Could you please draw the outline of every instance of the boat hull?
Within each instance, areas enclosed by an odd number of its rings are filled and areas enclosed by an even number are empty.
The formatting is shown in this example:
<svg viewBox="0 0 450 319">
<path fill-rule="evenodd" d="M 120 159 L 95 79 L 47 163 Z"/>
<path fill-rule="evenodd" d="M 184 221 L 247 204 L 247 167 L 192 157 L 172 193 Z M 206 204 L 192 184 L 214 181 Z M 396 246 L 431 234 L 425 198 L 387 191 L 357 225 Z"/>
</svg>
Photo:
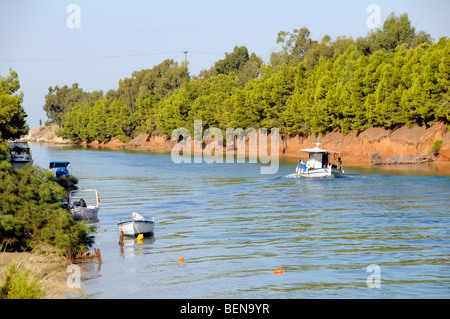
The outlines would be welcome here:
<svg viewBox="0 0 450 319">
<path fill-rule="evenodd" d="M 343 175 L 344 171 L 339 169 L 333 168 L 327 167 L 329 168 L 315 168 L 307 169 L 297 168 L 297 174 L 304 177 L 320 178 L 321 177 L 339 177 Z"/>
<path fill-rule="evenodd" d="M 137 221 L 135 220 L 136 221 L 129 220 L 131 221 L 126 221 L 118 223 L 119 227 L 120 230 L 124 232 L 122 233 L 127 236 L 136 236 L 140 234 L 142 234 L 145 236 L 152 235 L 154 232 L 154 226 L 155 222 L 150 220 Z"/>
<path fill-rule="evenodd" d="M 15 161 L 10 161 L 11 165 L 12 163 L 13 168 L 17 169 L 21 169 L 22 168 L 27 164 L 33 165 L 34 160 L 23 160 L 25 161 L 13 160 Z"/>
<path fill-rule="evenodd" d="M 90 206 L 86 207 L 79 207 L 71 208 L 70 210 L 71 216 L 72 214 L 73 219 L 78 221 L 81 220 L 97 220 L 98 218 L 98 212 L 99 208 L 94 206 Z"/>
<path fill-rule="evenodd" d="M 55 179 L 55 181 L 63 187 L 68 188 L 78 183 L 78 179 L 76 177 L 69 175 L 64 175 Z"/>
</svg>

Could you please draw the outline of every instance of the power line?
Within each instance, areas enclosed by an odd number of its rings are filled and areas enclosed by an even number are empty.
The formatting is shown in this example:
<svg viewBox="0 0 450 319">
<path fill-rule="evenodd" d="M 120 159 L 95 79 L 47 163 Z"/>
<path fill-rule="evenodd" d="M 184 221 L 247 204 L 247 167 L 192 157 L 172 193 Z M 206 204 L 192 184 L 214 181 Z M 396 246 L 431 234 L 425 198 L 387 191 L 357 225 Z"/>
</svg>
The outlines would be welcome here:
<svg viewBox="0 0 450 319">
<path fill-rule="evenodd" d="M 0 62 L 37 62 L 60 61 L 82 60 L 97 59 L 111 59 L 118 58 L 137 57 L 157 55 L 161 55 L 181 53 L 185 53 L 185 60 L 187 60 L 187 53 L 209 55 L 219 55 L 223 56 L 223 53 L 219 54 L 219 53 L 204 52 L 198 51 L 172 51 L 170 52 L 158 52 L 138 54 L 115 55 L 103 56 L 79 57 L 63 57 L 43 58 L 21 59 L 0 59 Z"/>
<path fill-rule="evenodd" d="M 210 52 L 194 51 L 188 51 L 191 53 L 196 54 L 207 55 L 211 55 L 224 56 L 225 53 L 218 53 Z"/>
<path fill-rule="evenodd" d="M 0 60 L 0 62 L 32 62 L 55 61 L 60 61 L 77 60 L 98 59 L 121 58 L 132 57 L 136 57 L 156 55 L 162 55 L 169 54 L 182 53 L 182 51 L 174 51 L 170 52 L 158 52 L 139 54 L 116 55 L 104 56 L 79 57 L 68 57 L 60 58 L 56 57 L 50 58 L 44 58 L 22 59 L 8 59 Z"/>
</svg>

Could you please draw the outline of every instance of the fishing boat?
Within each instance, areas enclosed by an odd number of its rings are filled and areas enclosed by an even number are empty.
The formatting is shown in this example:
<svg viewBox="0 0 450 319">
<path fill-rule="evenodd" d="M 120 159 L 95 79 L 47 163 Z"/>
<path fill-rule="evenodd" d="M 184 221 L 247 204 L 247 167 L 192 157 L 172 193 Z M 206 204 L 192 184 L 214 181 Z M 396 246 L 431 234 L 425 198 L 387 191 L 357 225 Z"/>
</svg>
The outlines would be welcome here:
<svg viewBox="0 0 450 319">
<path fill-rule="evenodd" d="M 69 208 L 74 220 L 81 220 L 94 221 L 98 220 L 98 215 L 100 199 L 97 190 L 93 189 L 87 189 L 85 190 L 75 190 L 70 192 L 68 198 Z"/>
<path fill-rule="evenodd" d="M 8 157 L 8 161 L 12 164 L 14 168 L 18 169 L 21 168 L 27 164 L 33 165 L 33 161 L 30 149 L 27 142 L 16 141 L 13 141 L 9 142 L 9 151 L 10 153 Z"/>
<path fill-rule="evenodd" d="M 141 234 L 145 236 L 154 234 L 154 228 L 155 222 L 154 218 L 149 219 L 136 212 L 131 212 L 131 219 L 123 220 L 125 221 L 120 220 L 118 224 L 119 228 L 123 233 L 124 235 L 131 236 L 136 236 Z"/>
<path fill-rule="evenodd" d="M 308 177 L 337 177 L 342 176 L 344 172 L 341 159 L 339 156 L 340 152 L 332 151 L 319 148 L 320 143 L 316 143 L 316 147 L 309 149 L 302 149 L 299 151 L 305 152 L 309 154 L 308 160 L 304 160 L 300 159 L 296 168 L 296 173 L 301 176 Z"/>
<path fill-rule="evenodd" d="M 55 175 L 55 181 L 63 187 L 67 188 L 71 188 L 76 184 L 78 183 L 78 179 L 74 176 L 69 173 L 68 167 L 71 163 L 67 161 L 52 161 L 49 165 L 49 170 L 53 172 Z"/>
</svg>

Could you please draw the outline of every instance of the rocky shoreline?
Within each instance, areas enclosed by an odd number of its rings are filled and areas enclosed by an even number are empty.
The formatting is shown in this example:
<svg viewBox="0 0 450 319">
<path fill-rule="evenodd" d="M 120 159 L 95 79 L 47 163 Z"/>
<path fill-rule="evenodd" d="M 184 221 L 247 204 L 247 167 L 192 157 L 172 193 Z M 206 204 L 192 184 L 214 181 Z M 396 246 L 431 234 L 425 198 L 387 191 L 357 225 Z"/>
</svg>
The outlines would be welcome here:
<svg viewBox="0 0 450 319">
<path fill-rule="evenodd" d="M 417 164 L 430 163 L 436 161 L 436 157 L 430 154 L 421 155 L 414 157 L 410 155 L 402 156 L 397 156 L 393 155 L 388 157 L 389 158 L 384 158 L 381 154 L 377 152 L 378 153 L 372 153 L 370 159 L 370 164 L 381 165 L 406 164 Z"/>
<path fill-rule="evenodd" d="M 21 139 L 30 142 L 38 143 L 61 144 L 73 144 L 73 142 L 71 141 L 57 136 L 56 133 L 60 128 L 56 125 L 52 125 L 48 126 L 43 126 L 35 128 L 31 128 L 26 136 Z"/>
</svg>

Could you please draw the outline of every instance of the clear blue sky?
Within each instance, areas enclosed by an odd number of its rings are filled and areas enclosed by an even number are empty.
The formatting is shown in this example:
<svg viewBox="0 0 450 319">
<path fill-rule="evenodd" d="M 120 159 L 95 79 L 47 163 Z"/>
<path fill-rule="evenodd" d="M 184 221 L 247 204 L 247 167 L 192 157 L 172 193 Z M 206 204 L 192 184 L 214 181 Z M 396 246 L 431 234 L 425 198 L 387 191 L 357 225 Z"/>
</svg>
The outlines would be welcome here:
<svg viewBox="0 0 450 319">
<path fill-rule="evenodd" d="M 23 105 L 28 115 L 27 121 L 30 127 L 38 127 L 39 119 L 46 120 L 45 113 L 42 109 L 49 86 L 77 83 L 86 91 L 116 89 L 119 80 L 130 76 L 133 71 L 150 68 L 168 58 L 183 62 L 185 50 L 189 51 L 188 56 L 190 73 L 195 76 L 200 70 L 209 68 L 227 52 L 231 52 L 235 45 L 243 45 L 268 62 L 271 51 L 279 51 L 280 47 L 276 43 L 277 33 L 282 30 L 287 31 L 306 26 L 310 31 L 312 39 L 319 40 L 327 34 L 334 38 L 339 35 L 356 38 L 367 34 L 369 30 L 366 21 L 371 13 L 366 11 L 369 4 L 379 5 L 382 23 L 389 13 L 394 12 L 398 15 L 406 11 L 417 31 L 422 30 L 429 32 L 436 42 L 441 36 L 449 36 L 450 26 L 450 0 L 430 0 L 426 1 L 412 0 L 340 0 L 319 1 L 287 0 L 224 0 L 220 1 L 200 0 L 143 1 L 139 0 L 116 1 L 54 0 L 29 1 L 19 0 L 0 0 L 0 74 L 5 77 L 11 68 L 18 72 L 24 98 Z M 65 22 L 70 15 L 66 10 L 70 4 L 77 4 L 80 9 L 80 28 L 69 28 Z"/>
</svg>

